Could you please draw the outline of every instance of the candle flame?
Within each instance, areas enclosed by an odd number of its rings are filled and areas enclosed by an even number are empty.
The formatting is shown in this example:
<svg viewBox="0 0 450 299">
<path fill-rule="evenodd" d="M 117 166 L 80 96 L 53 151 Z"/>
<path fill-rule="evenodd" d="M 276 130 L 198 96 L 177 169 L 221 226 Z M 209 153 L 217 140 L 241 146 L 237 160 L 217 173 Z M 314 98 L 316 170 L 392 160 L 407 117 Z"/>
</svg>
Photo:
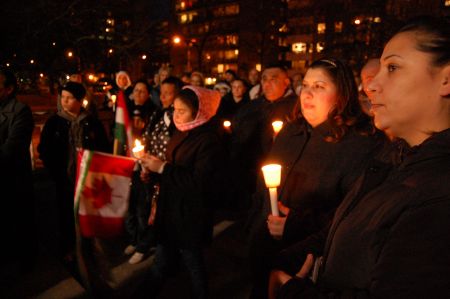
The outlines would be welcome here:
<svg viewBox="0 0 450 299">
<path fill-rule="evenodd" d="M 281 130 L 283 127 L 283 121 L 278 120 L 273 122 L 272 121 L 272 126 L 275 133 L 276 134 L 278 134 Z"/>
<path fill-rule="evenodd" d="M 111 100 L 114 104 L 116 101 L 117 96 L 115 95 L 111 95 Z"/>
<path fill-rule="evenodd" d="M 223 125 L 225 128 L 229 128 L 231 126 L 231 122 L 227 120 L 226 119 L 223 123 Z"/>
<path fill-rule="evenodd" d="M 266 187 L 271 188 L 275 188 L 279 186 L 280 185 L 281 177 L 281 165 L 275 164 L 270 164 L 262 167 L 265 183 L 266 183 Z"/>
</svg>

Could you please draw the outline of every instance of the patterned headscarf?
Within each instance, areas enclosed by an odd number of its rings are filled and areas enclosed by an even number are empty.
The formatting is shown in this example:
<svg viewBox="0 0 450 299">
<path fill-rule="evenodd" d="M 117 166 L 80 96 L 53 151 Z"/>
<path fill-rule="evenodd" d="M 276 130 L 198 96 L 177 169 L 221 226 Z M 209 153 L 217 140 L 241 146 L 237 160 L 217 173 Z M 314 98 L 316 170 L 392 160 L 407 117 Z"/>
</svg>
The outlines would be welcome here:
<svg viewBox="0 0 450 299">
<path fill-rule="evenodd" d="M 187 131 L 197 127 L 205 123 L 211 119 L 216 113 L 220 103 L 221 97 L 218 91 L 216 91 L 200 87 L 189 85 L 182 88 L 185 89 L 189 89 L 193 91 L 196 95 L 199 102 L 199 106 L 197 114 L 194 120 L 190 122 L 182 124 L 177 123 L 174 119 L 175 125 L 179 131 Z"/>
</svg>

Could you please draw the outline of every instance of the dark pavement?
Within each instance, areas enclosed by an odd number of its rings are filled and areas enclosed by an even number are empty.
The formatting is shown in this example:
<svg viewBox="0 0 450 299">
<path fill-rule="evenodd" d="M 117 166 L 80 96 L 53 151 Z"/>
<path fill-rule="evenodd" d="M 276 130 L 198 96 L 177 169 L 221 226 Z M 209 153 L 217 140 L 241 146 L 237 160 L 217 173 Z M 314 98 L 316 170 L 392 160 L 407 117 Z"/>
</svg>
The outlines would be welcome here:
<svg viewBox="0 0 450 299">
<path fill-rule="evenodd" d="M 39 242 L 37 258 L 33 267 L 28 267 L 26 273 L 20 272 L 18 265 L 8 260 L 8 257 L 2 257 L 2 265 L 0 273 L 0 298 L 46 298 L 50 299 L 69 298 L 92 298 L 74 276 L 71 268 L 63 264 L 57 257 L 58 246 L 56 241 L 57 233 L 56 208 L 53 184 L 43 169 L 38 169 L 34 172 L 36 204 L 36 226 Z M 243 219 L 226 220 L 222 219 L 217 221 L 214 240 L 210 247 L 206 249 L 206 261 L 210 282 L 210 298 L 232 298 L 239 299 L 248 297 L 250 286 L 246 255 L 245 236 L 242 228 Z M 119 239 L 102 242 L 111 276 L 108 284 L 112 291 L 107 298 L 129 298 L 135 287 L 141 280 L 152 263 L 153 256 L 149 256 L 142 262 L 136 265 L 129 265 L 127 256 L 122 253 L 127 244 L 125 236 Z M 164 299 L 175 298 L 189 298 L 189 289 L 187 273 L 181 272 L 169 280 L 158 298 Z"/>
</svg>

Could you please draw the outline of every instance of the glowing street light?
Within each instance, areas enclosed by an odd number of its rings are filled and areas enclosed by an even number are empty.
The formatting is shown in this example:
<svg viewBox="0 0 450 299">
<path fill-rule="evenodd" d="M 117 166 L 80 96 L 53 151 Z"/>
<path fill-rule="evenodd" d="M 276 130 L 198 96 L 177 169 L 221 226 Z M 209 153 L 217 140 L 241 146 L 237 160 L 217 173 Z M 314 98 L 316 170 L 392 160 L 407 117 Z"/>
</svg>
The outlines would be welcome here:
<svg viewBox="0 0 450 299">
<path fill-rule="evenodd" d="M 142 60 L 146 60 L 147 59 L 147 55 L 143 54 L 141 57 Z"/>
<path fill-rule="evenodd" d="M 173 39 L 173 43 L 176 44 L 182 43 L 181 42 L 181 38 L 179 36 L 175 36 Z"/>
<path fill-rule="evenodd" d="M 67 57 L 69 57 L 69 58 L 73 57 L 73 52 L 72 51 L 68 51 L 67 53 Z"/>
</svg>

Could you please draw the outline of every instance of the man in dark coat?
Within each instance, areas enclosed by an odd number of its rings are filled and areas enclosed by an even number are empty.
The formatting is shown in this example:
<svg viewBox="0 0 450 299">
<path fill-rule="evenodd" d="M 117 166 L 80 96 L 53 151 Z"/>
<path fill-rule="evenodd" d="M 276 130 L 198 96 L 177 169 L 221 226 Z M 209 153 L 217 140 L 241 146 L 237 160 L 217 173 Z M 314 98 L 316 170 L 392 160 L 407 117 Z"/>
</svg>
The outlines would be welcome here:
<svg viewBox="0 0 450 299">
<path fill-rule="evenodd" d="M 1 236 L 7 246 L 2 246 L 3 252 L 15 260 L 19 260 L 24 264 L 33 256 L 35 249 L 35 237 L 33 232 L 34 222 L 34 207 L 30 150 L 30 145 L 34 124 L 30 108 L 24 104 L 17 101 L 15 97 L 17 86 L 16 77 L 9 71 L 0 69 L 0 167 L 1 173 L 0 186 L 2 202 L 2 215 L 0 223 Z"/>
<path fill-rule="evenodd" d="M 291 115 L 294 106 L 296 102 L 297 97 L 290 87 L 290 81 L 286 70 L 282 66 L 275 65 L 266 67 L 263 73 L 261 82 L 264 96 L 249 102 L 239 110 L 232 121 L 232 138 L 230 152 L 230 188 L 231 192 L 228 196 L 229 200 L 246 205 L 249 204 L 250 196 L 255 190 L 256 179 L 261 167 L 261 162 L 269 151 L 273 142 L 274 134 L 272 126 L 273 121 L 278 120 L 286 122 L 287 117 Z"/>
</svg>

